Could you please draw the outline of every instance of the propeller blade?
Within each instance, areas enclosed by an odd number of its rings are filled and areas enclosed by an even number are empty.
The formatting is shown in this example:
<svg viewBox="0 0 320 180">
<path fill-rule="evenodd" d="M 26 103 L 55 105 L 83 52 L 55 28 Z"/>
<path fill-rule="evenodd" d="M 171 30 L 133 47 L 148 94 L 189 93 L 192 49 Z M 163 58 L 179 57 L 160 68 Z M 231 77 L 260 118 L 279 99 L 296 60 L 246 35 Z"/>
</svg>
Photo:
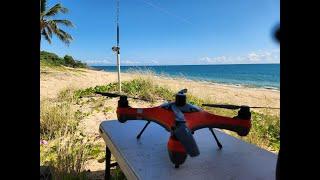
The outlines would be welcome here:
<svg viewBox="0 0 320 180">
<path fill-rule="evenodd" d="M 222 108 L 235 110 L 238 109 L 245 107 L 254 108 L 259 108 L 274 109 L 279 109 L 281 108 L 271 107 L 261 107 L 255 106 L 257 107 L 243 106 L 234 105 L 222 104 L 203 104 L 201 105 L 211 107 Z"/>
<path fill-rule="evenodd" d="M 173 103 L 172 105 L 171 103 L 171 108 L 174 114 L 175 114 L 176 124 L 177 124 L 175 129 L 173 130 L 173 134 L 180 142 L 184 147 L 189 155 L 192 157 L 199 155 L 199 150 L 197 145 L 195 141 L 191 132 L 187 126 L 186 127 L 184 115 L 178 107 Z"/>
<path fill-rule="evenodd" d="M 99 94 L 103 96 L 112 97 L 119 97 L 122 95 L 114 93 L 102 92 L 96 92 L 94 93 Z"/>
<path fill-rule="evenodd" d="M 183 94 L 187 93 L 187 89 L 183 89 L 179 91 L 178 94 Z"/>
<path fill-rule="evenodd" d="M 203 106 L 214 107 L 219 108 L 232 109 L 233 110 L 241 108 L 241 106 L 234 105 L 230 105 L 224 104 L 226 105 L 222 104 L 202 104 Z"/>
<path fill-rule="evenodd" d="M 111 98 L 115 97 L 126 96 L 129 98 L 140 100 L 148 102 L 152 102 L 151 101 L 147 99 L 134 97 L 125 95 L 118 94 L 114 93 L 102 92 L 96 92 L 94 93 L 99 94 L 103 96 L 111 97 Z"/>
<path fill-rule="evenodd" d="M 179 123 L 176 128 L 175 130 L 174 128 L 173 134 L 181 143 L 184 147 L 189 155 L 192 157 L 200 155 L 198 147 L 192 134 L 188 127 L 184 124 L 186 123 Z"/>
<path fill-rule="evenodd" d="M 252 108 L 260 108 L 273 109 L 279 109 L 281 108 L 273 107 L 249 107 Z"/>
</svg>

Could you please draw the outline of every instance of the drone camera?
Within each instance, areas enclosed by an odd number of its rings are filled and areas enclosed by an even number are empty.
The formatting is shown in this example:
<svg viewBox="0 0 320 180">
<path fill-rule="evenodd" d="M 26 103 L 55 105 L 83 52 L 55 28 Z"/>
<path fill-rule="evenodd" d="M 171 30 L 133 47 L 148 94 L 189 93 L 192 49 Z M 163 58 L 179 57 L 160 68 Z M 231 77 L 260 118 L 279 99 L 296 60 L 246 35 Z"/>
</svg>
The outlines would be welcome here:
<svg viewBox="0 0 320 180">
<path fill-rule="evenodd" d="M 250 108 L 247 106 L 242 106 L 238 112 L 238 114 L 237 118 L 242 119 L 251 119 L 251 115 Z"/>
<path fill-rule="evenodd" d="M 175 100 L 175 104 L 178 106 L 184 106 L 186 103 L 186 97 L 185 93 L 187 93 L 187 89 L 183 89 L 179 91 L 176 95 Z"/>
<path fill-rule="evenodd" d="M 128 103 L 127 96 L 120 96 L 120 99 L 118 101 L 118 107 L 124 108 L 129 107 Z"/>
<path fill-rule="evenodd" d="M 187 95 L 183 94 L 178 93 L 175 98 L 177 98 L 175 100 L 175 104 L 178 106 L 184 106 L 186 103 L 186 96 Z"/>
</svg>

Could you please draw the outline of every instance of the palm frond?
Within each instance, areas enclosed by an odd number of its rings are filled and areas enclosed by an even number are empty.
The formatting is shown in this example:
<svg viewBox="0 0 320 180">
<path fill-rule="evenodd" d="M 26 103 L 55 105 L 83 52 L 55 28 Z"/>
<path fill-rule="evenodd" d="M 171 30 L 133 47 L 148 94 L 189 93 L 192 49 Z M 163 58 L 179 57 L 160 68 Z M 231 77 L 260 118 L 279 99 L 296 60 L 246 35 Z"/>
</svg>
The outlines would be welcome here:
<svg viewBox="0 0 320 180">
<path fill-rule="evenodd" d="M 48 21 L 47 22 L 47 26 L 51 28 L 50 29 L 54 32 L 53 33 L 57 34 L 59 29 L 58 25 L 52 20 Z"/>
<path fill-rule="evenodd" d="M 52 36 L 52 30 L 50 26 L 46 26 L 46 31 L 48 35 L 50 38 L 51 40 Z"/>
<path fill-rule="evenodd" d="M 51 20 L 53 21 L 57 24 L 61 24 L 66 26 L 69 27 L 74 27 L 73 23 L 71 21 L 67 20 Z"/>
<path fill-rule="evenodd" d="M 58 38 L 62 41 L 68 45 L 70 44 L 70 43 L 73 39 L 71 35 L 64 31 L 60 29 L 59 30 L 57 34 Z"/>
<path fill-rule="evenodd" d="M 70 45 L 71 40 L 73 40 L 71 35 L 67 33 L 61 29 L 59 28 L 58 24 L 53 21 L 50 21 L 49 20 L 48 25 L 51 29 L 54 34 L 57 35 L 58 38 L 62 41 L 68 45 L 69 43 Z"/>
<path fill-rule="evenodd" d="M 57 4 L 48 10 L 48 11 L 43 15 L 47 17 L 54 16 L 58 13 L 60 12 L 63 13 L 67 13 L 68 11 L 68 9 L 64 7 L 59 3 Z"/>
<path fill-rule="evenodd" d="M 41 33 L 48 42 L 50 45 L 51 43 L 51 39 L 49 35 L 48 34 L 44 28 Z"/>
<path fill-rule="evenodd" d="M 46 11 L 46 0 L 40 0 L 40 12 L 41 14 Z"/>
</svg>

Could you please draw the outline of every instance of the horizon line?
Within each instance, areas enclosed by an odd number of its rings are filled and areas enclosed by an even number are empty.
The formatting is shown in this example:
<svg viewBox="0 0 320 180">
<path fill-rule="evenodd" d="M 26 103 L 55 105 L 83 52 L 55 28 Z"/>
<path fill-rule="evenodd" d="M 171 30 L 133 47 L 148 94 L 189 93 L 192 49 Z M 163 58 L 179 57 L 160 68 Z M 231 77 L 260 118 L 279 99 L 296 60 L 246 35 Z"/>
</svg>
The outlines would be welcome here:
<svg viewBox="0 0 320 180">
<path fill-rule="evenodd" d="M 237 63 L 233 64 L 164 64 L 150 65 L 152 64 L 146 65 L 120 65 L 120 67 L 123 66 L 185 66 L 200 65 L 198 66 L 205 65 L 264 65 L 275 64 L 279 64 L 280 66 L 280 63 L 250 63 L 252 64 L 248 63 L 242 63 L 236 64 Z M 113 65 L 87 65 L 90 66 L 118 66 L 115 64 Z"/>
</svg>

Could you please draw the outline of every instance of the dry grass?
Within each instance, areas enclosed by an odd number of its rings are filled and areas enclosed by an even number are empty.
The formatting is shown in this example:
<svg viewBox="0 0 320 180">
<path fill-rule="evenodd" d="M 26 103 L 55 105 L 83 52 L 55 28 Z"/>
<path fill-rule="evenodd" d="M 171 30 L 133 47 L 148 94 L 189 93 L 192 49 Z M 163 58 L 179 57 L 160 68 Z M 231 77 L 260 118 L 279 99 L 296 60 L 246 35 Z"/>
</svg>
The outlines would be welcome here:
<svg viewBox="0 0 320 180">
<path fill-rule="evenodd" d="M 85 170 L 84 168 L 85 162 L 91 158 L 91 150 L 93 143 L 86 137 L 81 135 L 79 131 L 75 132 L 71 132 L 63 135 L 57 141 L 57 154 L 56 161 L 53 161 L 52 166 L 54 177 L 57 179 L 65 179 L 65 177 L 76 177 L 81 179 L 85 179 Z"/>
<path fill-rule="evenodd" d="M 76 127 L 78 123 L 77 119 L 76 119 L 74 111 L 69 103 L 60 102 L 56 102 L 51 100 L 42 100 L 41 103 L 40 124 L 40 137 L 43 139 L 49 140 L 54 139 L 54 138 L 59 136 L 61 133 L 66 132 L 73 131 Z"/>
<path fill-rule="evenodd" d="M 61 92 L 56 99 L 45 99 L 41 101 L 40 128 L 40 138 L 49 142 L 45 145 L 41 145 L 40 150 L 40 165 L 49 166 L 54 179 L 86 179 L 86 174 L 84 170 L 84 165 L 86 161 L 96 155 L 94 140 L 91 138 L 83 134 L 83 130 L 78 126 L 81 119 L 74 105 L 76 101 L 73 90 L 69 89 Z"/>
</svg>

